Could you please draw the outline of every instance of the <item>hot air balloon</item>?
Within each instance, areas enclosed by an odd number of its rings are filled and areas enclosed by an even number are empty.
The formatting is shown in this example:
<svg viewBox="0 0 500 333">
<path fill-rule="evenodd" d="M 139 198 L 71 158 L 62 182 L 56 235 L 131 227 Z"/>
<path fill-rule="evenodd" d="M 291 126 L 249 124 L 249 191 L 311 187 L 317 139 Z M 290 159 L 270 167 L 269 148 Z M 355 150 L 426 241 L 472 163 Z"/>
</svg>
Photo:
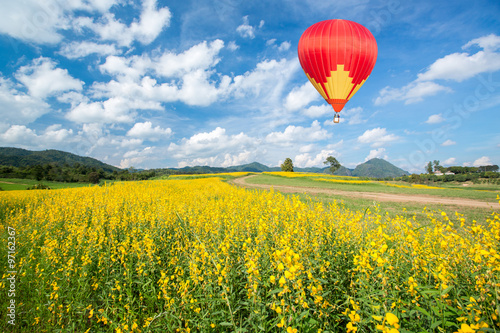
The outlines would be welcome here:
<svg viewBox="0 0 500 333">
<path fill-rule="evenodd" d="M 378 50 L 375 38 L 367 28 L 353 21 L 337 19 L 318 22 L 309 27 L 301 36 L 298 46 L 298 55 L 300 63 L 308 79 L 325 100 L 332 105 L 335 112 L 334 122 L 338 123 L 340 119 L 339 113 L 350 99 L 364 83 L 370 74 L 375 64 Z"/>
</svg>

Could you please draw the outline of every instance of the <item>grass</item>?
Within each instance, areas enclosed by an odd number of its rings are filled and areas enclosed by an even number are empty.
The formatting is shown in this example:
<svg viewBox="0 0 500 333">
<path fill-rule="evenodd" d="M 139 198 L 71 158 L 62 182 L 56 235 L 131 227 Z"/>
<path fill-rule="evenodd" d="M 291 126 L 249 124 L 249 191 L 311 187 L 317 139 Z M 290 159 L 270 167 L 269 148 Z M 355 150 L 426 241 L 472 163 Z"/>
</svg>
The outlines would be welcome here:
<svg viewBox="0 0 500 333">
<path fill-rule="evenodd" d="M 0 188 L 6 191 L 17 190 L 25 190 L 32 186 L 40 183 L 49 187 L 52 189 L 72 188 L 81 187 L 86 187 L 92 185 L 88 183 L 71 183 L 65 182 L 43 181 L 39 181 L 31 179 L 4 178 L 0 178 Z"/>
<path fill-rule="evenodd" d="M 321 188 L 336 190 L 362 192 L 373 192 L 401 194 L 429 195 L 439 197 L 443 197 L 462 198 L 478 200 L 489 202 L 496 202 L 496 197 L 500 192 L 500 188 L 496 187 L 496 191 L 491 191 L 494 187 L 489 185 L 486 192 L 484 187 L 476 186 L 465 189 L 449 187 L 441 189 L 402 188 L 394 187 L 385 185 L 381 182 L 373 182 L 362 184 L 332 183 L 325 181 L 314 180 L 307 177 L 295 178 L 290 178 L 266 174 L 260 174 L 245 181 L 250 184 L 257 184 L 278 185 L 304 187 Z M 404 185 L 409 186 L 409 184 Z"/>
</svg>

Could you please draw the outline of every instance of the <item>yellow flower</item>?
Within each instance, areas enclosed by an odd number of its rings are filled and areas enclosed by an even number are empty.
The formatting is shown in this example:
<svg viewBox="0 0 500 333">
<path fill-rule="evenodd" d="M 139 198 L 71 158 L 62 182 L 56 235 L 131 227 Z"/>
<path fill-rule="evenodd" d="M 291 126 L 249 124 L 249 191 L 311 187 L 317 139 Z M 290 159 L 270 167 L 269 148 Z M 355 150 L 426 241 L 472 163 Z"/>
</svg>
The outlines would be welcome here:
<svg viewBox="0 0 500 333">
<path fill-rule="evenodd" d="M 350 322 L 346 325 L 347 331 L 347 333 L 351 332 L 355 332 L 359 329 L 357 327 L 353 326 L 352 322 Z"/>
<path fill-rule="evenodd" d="M 468 325 L 464 323 L 463 324 L 462 322 L 461 327 L 458 331 L 458 333 L 475 333 L 475 330 L 473 329 Z"/>
<path fill-rule="evenodd" d="M 270 278 L 270 282 L 274 284 L 276 279 L 274 275 L 273 274 Z"/>
<path fill-rule="evenodd" d="M 399 322 L 399 319 L 394 314 L 390 313 L 386 313 L 385 318 L 388 323 L 393 326 Z"/>
</svg>

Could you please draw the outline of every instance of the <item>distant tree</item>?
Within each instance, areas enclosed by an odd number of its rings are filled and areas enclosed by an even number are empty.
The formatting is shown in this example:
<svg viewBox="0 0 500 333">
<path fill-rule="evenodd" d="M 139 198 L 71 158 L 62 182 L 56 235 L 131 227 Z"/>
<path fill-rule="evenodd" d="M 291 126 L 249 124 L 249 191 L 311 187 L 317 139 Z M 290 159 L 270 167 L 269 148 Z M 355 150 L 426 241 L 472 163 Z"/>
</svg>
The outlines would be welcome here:
<svg viewBox="0 0 500 333">
<path fill-rule="evenodd" d="M 433 172 L 433 165 L 431 161 L 430 160 L 426 167 L 426 170 L 428 174 L 432 174 Z"/>
<path fill-rule="evenodd" d="M 95 172 L 92 172 L 88 174 L 88 178 L 90 183 L 96 184 L 99 183 L 99 173 Z"/>
<path fill-rule="evenodd" d="M 331 156 L 328 156 L 326 160 L 325 162 L 324 160 L 324 164 L 328 164 L 330 165 L 329 169 L 332 174 L 336 171 L 341 167 L 341 165 L 337 160 L 337 159 Z"/>
<path fill-rule="evenodd" d="M 433 162 L 434 168 L 434 172 L 435 172 L 441 169 L 440 162 L 439 160 L 434 160 Z"/>
<path fill-rule="evenodd" d="M 293 167 L 293 163 L 291 159 L 290 158 L 286 158 L 283 164 L 281 164 L 281 170 L 287 172 L 294 172 Z"/>
</svg>

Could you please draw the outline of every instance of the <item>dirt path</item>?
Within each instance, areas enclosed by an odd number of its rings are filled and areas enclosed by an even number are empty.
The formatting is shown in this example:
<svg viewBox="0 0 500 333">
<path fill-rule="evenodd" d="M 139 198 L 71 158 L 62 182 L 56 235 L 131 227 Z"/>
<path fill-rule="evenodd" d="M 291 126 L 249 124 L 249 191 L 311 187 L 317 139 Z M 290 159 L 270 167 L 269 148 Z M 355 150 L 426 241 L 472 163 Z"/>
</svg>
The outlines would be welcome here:
<svg viewBox="0 0 500 333">
<path fill-rule="evenodd" d="M 435 204 L 452 205 L 464 207 L 486 208 L 493 209 L 498 208 L 498 204 L 494 202 L 486 202 L 469 199 L 459 198 L 450 198 L 425 195 L 394 194 L 388 193 L 364 192 L 347 191 L 331 189 L 306 187 L 302 187 L 282 185 L 252 184 L 247 183 L 245 180 L 258 175 L 251 175 L 232 180 L 231 183 L 241 187 L 264 189 L 268 190 L 272 187 L 276 190 L 286 193 L 297 193 L 320 194 L 338 195 L 368 199 L 378 201 L 401 202 L 411 202 L 425 204 Z"/>
</svg>

